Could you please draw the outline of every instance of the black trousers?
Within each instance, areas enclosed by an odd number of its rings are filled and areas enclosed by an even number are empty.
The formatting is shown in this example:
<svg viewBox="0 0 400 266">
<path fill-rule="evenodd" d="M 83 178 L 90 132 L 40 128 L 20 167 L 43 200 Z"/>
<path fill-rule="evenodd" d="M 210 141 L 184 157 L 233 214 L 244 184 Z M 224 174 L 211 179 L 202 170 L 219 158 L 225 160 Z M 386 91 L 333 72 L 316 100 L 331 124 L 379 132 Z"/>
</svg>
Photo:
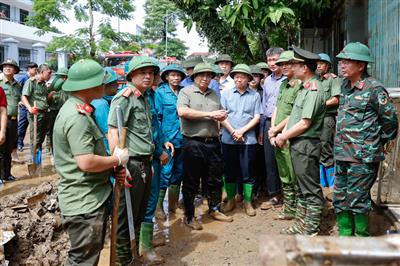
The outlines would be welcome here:
<svg viewBox="0 0 400 266">
<path fill-rule="evenodd" d="M 222 144 L 222 149 L 224 161 L 225 182 L 230 183 L 237 183 L 239 180 L 241 184 L 250 184 L 254 185 L 255 181 L 255 171 L 256 167 L 255 162 L 256 148 L 257 144 L 251 145 Z"/>
<path fill-rule="evenodd" d="M 186 216 L 189 221 L 194 217 L 195 210 L 194 205 L 194 199 L 199 189 L 200 181 L 203 180 L 202 185 L 206 187 L 208 202 L 210 211 L 218 210 L 221 202 L 223 165 L 222 159 L 221 146 L 219 138 L 216 138 L 212 141 L 203 141 L 196 139 L 184 137 L 183 142 L 183 169 L 184 173 L 182 190 Z"/>
<path fill-rule="evenodd" d="M 16 119 L 12 120 L 8 119 L 7 123 L 6 132 L 6 137 L 5 141 L 0 147 L 0 178 L 3 179 L 9 177 L 11 174 L 11 164 L 12 160 L 11 155 L 12 151 L 16 146 L 17 141 L 18 137 L 17 130 L 18 123 Z"/>
<path fill-rule="evenodd" d="M 271 198 L 280 194 L 281 192 L 281 184 L 278 172 L 274 148 L 271 144 L 268 138 L 268 131 L 271 127 L 271 118 L 266 118 L 264 126 L 264 143 L 265 163 L 265 167 L 267 179 L 266 181 L 267 187 L 268 196 Z"/>
<path fill-rule="evenodd" d="M 47 130 L 46 134 L 50 141 L 51 148 L 52 154 L 53 152 L 53 143 L 52 139 L 54 126 L 56 118 L 59 112 L 59 110 L 50 110 L 48 114 L 47 123 Z"/>
</svg>

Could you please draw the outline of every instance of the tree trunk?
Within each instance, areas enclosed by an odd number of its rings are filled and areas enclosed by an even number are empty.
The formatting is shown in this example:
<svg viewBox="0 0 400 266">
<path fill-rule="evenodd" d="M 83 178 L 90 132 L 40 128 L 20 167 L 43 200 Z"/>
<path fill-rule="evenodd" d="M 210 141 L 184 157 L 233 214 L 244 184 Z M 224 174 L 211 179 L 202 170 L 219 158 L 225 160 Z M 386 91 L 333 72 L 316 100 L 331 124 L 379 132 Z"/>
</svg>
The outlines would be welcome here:
<svg viewBox="0 0 400 266">
<path fill-rule="evenodd" d="M 90 56 L 94 59 L 96 55 L 96 47 L 94 34 L 93 29 L 94 20 L 93 15 L 93 5 L 92 0 L 88 0 L 89 14 L 89 40 L 90 52 Z"/>
</svg>

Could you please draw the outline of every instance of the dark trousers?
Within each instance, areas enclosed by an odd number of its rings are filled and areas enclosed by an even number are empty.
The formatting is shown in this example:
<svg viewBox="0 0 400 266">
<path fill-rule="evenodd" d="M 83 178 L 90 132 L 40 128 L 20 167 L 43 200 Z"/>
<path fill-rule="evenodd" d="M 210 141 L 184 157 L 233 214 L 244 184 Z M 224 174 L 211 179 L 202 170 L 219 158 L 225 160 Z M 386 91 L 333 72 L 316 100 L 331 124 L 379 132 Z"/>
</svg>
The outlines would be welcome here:
<svg viewBox="0 0 400 266">
<path fill-rule="evenodd" d="M 271 198 L 276 196 L 281 193 L 281 185 L 279 176 L 277 166 L 275 155 L 274 148 L 271 144 L 268 138 L 268 131 L 271 127 L 271 118 L 266 118 L 264 126 L 264 145 L 265 163 L 265 167 L 267 179 L 266 181 L 267 187 L 268 196 Z"/>
<path fill-rule="evenodd" d="M 18 123 L 16 119 L 12 120 L 8 119 L 7 123 L 6 132 L 6 136 L 5 141 L 0 147 L 0 178 L 3 179 L 8 177 L 11 176 L 11 164 L 12 160 L 11 156 L 12 150 L 16 147 L 17 137 L 17 125 Z"/>
<path fill-rule="evenodd" d="M 321 138 L 321 153 L 320 162 L 324 167 L 328 168 L 333 166 L 334 164 L 333 153 L 333 144 L 335 132 L 336 123 L 336 119 L 334 114 L 327 114 L 324 119 L 323 130 L 322 129 L 320 140 Z"/>
<path fill-rule="evenodd" d="M 48 114 L 47 123 L 47 130 L 46 134 L 49 141 L 50 141 L 50 145 L 52 153 L 53 153 L 53 143 L 52 139 L 54 126 L 56 118 L 59 112 L 59 110 L 50 110 Z"/>
<path fill-rule="evenodd" d="M 103 247 L 107 223 L 108 213 L 107 206 L 107 202 L 96 210 L 90 213 L 71 216 L 62 216 L 62 223 L 69 236 L 71 246 L 68 254 L 68 258 L 65 264 L 66 266 L 87 265 L 97 265 L 100 257 L 100 253 Z"/>
<path fill-rule="evenodd" d="M 29 124 L 28 117 L 28 111 L 24 105 L 19 105 L 19 109 L 18 128 L 18 148 L 22 148 L 24 147 L 24 143 L 23 143 L 26 133 Z"/>
<path fill-rule="evenodd" d="M 320 185 L 319 172 L 319 162 L 321 150 L 321 144 L 320 139 L 316 138 L 298 138 L 296 139 L 291 139 L 290 144 L 290 152 L 292 160 L 294 171 L 296 176 L 297 182 L 299 186 L 303 197 L 307 201 L 307 205 L 308 204 L 315 206 L 323 206 L 323 196 L 322 189 Z"/>
<path fill-rule="evenodd" d="M 263 187 L 265 187 L 266 180 L 265 165 L 265 158 L 264 149 L 263 145 L 257 144 L 256 145 L 255 172 L 255 176 L 256 178 L 254 186 L 254 190 L 256 194 L 260 193 Z"/>
<path fill-rule="evenodd" d="M 195 208 L 194 207 L 194 199 L 199 190 L 200 181 L 202 178 L 202 186 L 206 186 L 208 202 L 210 211 L 218 210 L 220 205 L 222 190 L 222 182 L 223 166 L 221 149 L 221 145 L 217 137 L 214 141 L 206 142 L 186 137 L 183 138 L 183 169 L 184 173 L 182 190 L 186 216 L 189 221 L 194 217 Z"/>
<path fill-rule="evenodd" d="M 226 144 L 222 144 L 222 150 L 224 161 L 225 183 L 235 183 L 240 180 L 240 183 L 250 184 L 254 185 L 255 181 L 255 169 L 256 167 L 255 162 L 256 148 L 256 144 L 252 145 L 244 145 Z"/>
<path fill-rule="evenodd" d="M 47 125 L 47 121 L 48 115 L 47 111 L 45 111 L 37 114 L 37 140 L 35 144 L 37 148 L 38 149 L 42 147 L 42 142 L 43 144 L 46 135 Z M 28 118 L 30 125 L 30 132 L 31 148 L 31 152 L 33 149 L 34 145 L 33 141 L 34 135 L 34 117 L 32 114 L 28 114 Z"/>
</svg>

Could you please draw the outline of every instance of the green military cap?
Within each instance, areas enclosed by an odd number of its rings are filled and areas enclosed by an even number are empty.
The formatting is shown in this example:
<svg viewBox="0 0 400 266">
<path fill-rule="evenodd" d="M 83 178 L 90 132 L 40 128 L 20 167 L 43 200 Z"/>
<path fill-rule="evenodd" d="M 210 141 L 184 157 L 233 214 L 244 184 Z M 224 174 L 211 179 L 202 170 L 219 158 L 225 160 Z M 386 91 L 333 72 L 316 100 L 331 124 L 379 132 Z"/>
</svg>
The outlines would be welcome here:
<svg viewBox="0 0 400 266">
<path fill-rule="evenodd" d="M 107 67 L 103 70 L 105 70 L 106 77 L 105 80 L 105 84 L 109 84 L 113 82 L 116 82 L 118 80 L 116 72 L 110 67 Z"/>
<path fill-rule="evenodd" d="M 267 63 L 263 62 L 260 62 L 256 64 L 258 66 L 262 69 L 266 69 L 270 70 L 270 69 Z"/>
<path fill-rule="evenodd" d="M 182 67 L 176 64 L 170 64 L 163 69 L 161 73 L 161 77 L 162 81 L 167 82 L 166 77 L 167 74 L 172 71 L 178 72 L 181 75 L 182 79 L 182 80 L 186 77 L 186 73 Z"/>
<path fill-rule="evenodd" d="M 303 49 L 299 47 L 292 45 L 293 50 L 294 54 L 293 60 L 298 62 L 313 61 L 320 60 L 320 59 L 319 55 Z"/>
<path fill-rule="evenodd" d="M 351 43 L 347 44 L 344 48 L 336 57 L 340 59 L 346 59 L 359 61 L 368 62 L 374 62 L 373 58 L 371 57 L 369 47 L 359 42 L 354 42 L 356 43 Z"/>
<path fill-rule="evenodd" d="M 212 67 L 217 75 L 223 75 L 224 73 L 221 68 L 217 65 L 213 64 Z"/>
<path fill-rule="evenodd" d="M 276 62 L 277 65 L 280 65 L 280 63 L 287 62 L 289 62 L 294 59 L 294 52 L 290 50 L 286 51 L 285 51 L 281 53 L 277 61 Z"/>
<path fill-rule="evenodd" d="M 263 73 L 261 67 L 257 65 L 250 65 L 249 67 L 252 74 L 255 75 L 263 75 Z"/>
<path fill-rule="evenodd" d="M 157 59 L 153 59 L 148 56 L 134 56 L 129 63 L 128 70 L 126 74 L 126 77 L 128 77 L 130 73 L 141 68 L 149 67 L 153 67 L 154 69 L 154 74 L 156 74 L 158 73 L 160 69 L 157 63 L 159 61 L 154 61 Z"/>
<path fill-rule="evenodd" d="M 237 64 L 230 73 L 230 75 L 233 79 L 236 73 L 241 73 L 246 74 L 250 77 L 250 81 L 253 80 L 254 77 L 253 76 L 249 66 L 245 64 Z"/>
<path fill-rule="evenodd" d="M 0 66 L 0 70 L 3 71 L 4 64 L 5 65 L 11 65 L 15 67 L 17 69 L 15 74 L 18 74 L 20 71 L 20 69 L 16 61 L 12 59 L 6 59 Z"/>
<path fill-rule="evenodd" d="M 183 67 L 186 68 L 194 68 L 197 64 L 202 63 L 204 62 L 202 58 L 203 57 L 197 56 L 193 56 L 195 57 L 186 58 L 188 59 L 183 62 Z"/>
<path fill-rule="evenodd" d="M 104 71 L 100 64 L 93 60 L 89 59 L 81 59 L 73 64 L 70 69 L 68 73 L 68 78 L 64 83 L 62 87 L 64 91 L 68 91 L 72 92 L 75 91 L 79 91 L 91 88 L 96 87 L 104 83 L 105 79 Z"/>
<path fill-rule="evenodd" d="M 327 63 L 332 64 L 331 60 L 329 55 L 324 53 L 317 54 L 320 56 L 320 61 L 329 62 Z"/>
<path fill-rule="evenodd" d="M 55 77 L 52 82 L 50 86 L 51 89 L 52 87 L 52 89 L 57 91 L 62 89 L 62 86 L 65 81 L 65 80 L 59 77 Z"/>
<path fill-rule="evenodd" d="M 226 54 L 221 54 L 223 55 L 219 55 L 216 59 L 215 64 L 218 64 L 219 62 L 228 61 L 226 62 L 231 62 L 233 66 L 234 63 L 231 57 L 232 56 L 230 56 Z"/>
<path fill-rule="evenodd" d="M 212 73 L 213 79 L 216 75 L 216 73 L 213 68 L 211 64 L 207 63 L 198 63 L 194 68 L 192 75 L 190 76 L 192 80 L 193 79 L 194 79 L 197 74 L 202 73 L 208 72 Z"/>
<path fill-rule="evenodd" d="M 61 76 L 67 76 L 68 74 L 68 69 L 66 67 L 62 67 L 60 68 L 59 68 L 57 72 L 54 74 Z"/>
</svg>

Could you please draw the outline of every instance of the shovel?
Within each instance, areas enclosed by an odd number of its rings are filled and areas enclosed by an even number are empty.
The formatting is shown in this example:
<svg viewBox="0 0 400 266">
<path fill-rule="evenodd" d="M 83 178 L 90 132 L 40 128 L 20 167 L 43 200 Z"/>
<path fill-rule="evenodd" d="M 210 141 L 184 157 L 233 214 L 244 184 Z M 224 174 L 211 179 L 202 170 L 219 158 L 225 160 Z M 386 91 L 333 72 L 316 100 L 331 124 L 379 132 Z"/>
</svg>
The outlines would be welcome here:
<svg viewBox="0 0 400 266">
<path fill-rule="evenodd" d="M 37 114 L 33 114 L 33 140 L 31 153 L 32 163 L 30 164 L 28 164 L 28 172 L 30 177 L 34 177 L 38 175 L 38 173 L 41 173 L 41 157 L 39 162 L 38 163 L 37 144 L 37 123 L 38 117 L 37 119 Z M 36 101 L 34 101 L 34 107 L 36 107 Z"/>
</svg>

